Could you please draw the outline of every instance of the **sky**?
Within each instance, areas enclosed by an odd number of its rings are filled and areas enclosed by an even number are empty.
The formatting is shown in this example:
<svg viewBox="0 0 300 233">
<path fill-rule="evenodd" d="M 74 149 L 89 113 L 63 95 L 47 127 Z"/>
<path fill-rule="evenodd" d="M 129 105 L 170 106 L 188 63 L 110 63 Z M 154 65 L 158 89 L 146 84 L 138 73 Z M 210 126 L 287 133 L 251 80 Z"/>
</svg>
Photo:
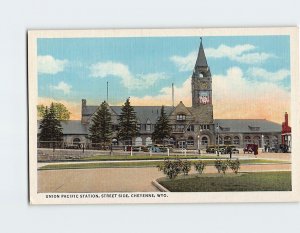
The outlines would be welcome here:
<svg viewBox="0 0 300 233">
<path fill-rule="evenodd" d="M 81 99 L 86 99 L 88 105 L 98 105 L 107 98 L 107 81 L 109 84 L 108 104 L 113 105 L 122 105 L 129 96 L 133 105 L 172 105 L 171 87 L 174 82 L 175 96 L 175 105 L 181 101 L 187 106 L 191 106 L 191 76 L 195 64 L 200 43 L 200 37 L 187 37 L 138 37 L 102 38 L 39 38 L 37 50 L 38 94 L 38 103 L 48 105 L 52 102 L 60 102 L 66 105 L 71 112 L 71 119 L 80 119 Z M 285 112 L 290 112 L 290 53 L 289 36 L 206 36 L 202 38 L 206 58 L 212 74 L 214 115 L 214 119 L 266 119 L 276 122 L 282 122 Z"/>
</svg>

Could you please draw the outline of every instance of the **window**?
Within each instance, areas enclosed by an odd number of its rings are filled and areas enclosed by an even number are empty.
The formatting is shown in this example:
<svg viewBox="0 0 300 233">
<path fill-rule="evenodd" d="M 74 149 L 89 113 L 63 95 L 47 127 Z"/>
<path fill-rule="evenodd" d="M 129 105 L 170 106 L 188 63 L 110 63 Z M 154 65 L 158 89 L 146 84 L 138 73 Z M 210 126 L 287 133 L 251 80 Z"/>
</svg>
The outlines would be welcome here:
<svg viewBox="0 0 300 233">
<path fill-rule="evenodd" d="M 151 137 L 147 137 L 145 141 L 146 142 L 146 146 L 151 145 L 152 145 L 152 141 Z"/>
<path fill-rule="evenodd" d="M 200 125 L 200 130 L 209 130 L 209 125 Z"/>
<path fill-rule="evenodd" d="M 225 145 L 229 145 L 232 144 L 232 140 L 230 136 L 225 136 L 224 139 L 224 143 Z"/>
<path fill-rule="evenodd" d="M 182 114 L 178 114 L 177 117 L 177 121 L 182 121 L 186 120 L 186 115 Z"/>
<path fill-rule="evenodd" d="M 194 146 L 194 139 L 191 135 L 189 138 L 188 136 L 187 145 L 190 146 Z"/>
<path fill-rule="evenodd" d="M 146 131 L 151 131 L 151 123 L 149 119 L 148 118 L 146 125 Z"/>
<path fill-rule="evenodd" d="M 184 127 L 185 129 L 184 125 L 176 125 L 176 131 L 182 132 L 183 130 L 184 132 Z"/>
<path fill-rule="evenodd" d="M 240 144 L 240 140 L 238 136 L 235 136 L 233 139 L 233 144 L 235 145 L 239 145 Z"/>
<path fill-rule="evenodd" d="M 245 144 L 247 144 L 251 143 L 251 139 L 250 136 L 245 136 L 244 140 Z"/>
<path fill-rule="evenodd" d="M 187 128 L 188 133 L 189 132 L 193 132 L 194 130 L 194 125 L 189 125 Z"/>
<path fill-rule="evenodd" d="M 208 143 L 208 139 L 205 135 L 204 137 L 202 137 L 201 141 L 201 145 L 207 145 Z"/>
<path fill-rule="evenodd" d="M 80 141 L 80 138 L 74 138 L 73 140 L 73 144 L 77 144 L 80 143 L 81 139 Z"/>
<path fill-rule="evenodd" d="M 135 140 L 135 145 L 137 146 L 141 146 L 142 144 L 142 138 L 141 137 L 137 137 Z"/>
<path fill-rule="evenodd" d="M 264 142 L 265 145 L 269 145 L 270 144 L 270 140 L 268 136 L 264 136 L 263 138 Z"/>
</svg>

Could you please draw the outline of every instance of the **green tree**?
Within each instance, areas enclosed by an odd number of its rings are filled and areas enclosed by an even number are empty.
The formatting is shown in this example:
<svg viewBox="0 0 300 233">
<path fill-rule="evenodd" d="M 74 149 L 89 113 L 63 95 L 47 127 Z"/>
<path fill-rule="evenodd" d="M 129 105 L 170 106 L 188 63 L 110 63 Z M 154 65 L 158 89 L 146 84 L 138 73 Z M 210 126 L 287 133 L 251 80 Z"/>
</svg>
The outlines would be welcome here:
<svg viewBox="0 0 300 233">
<path fill-rule="evenodd" d="M 128 98 L 124 104 L 121 109 L 121 113 L 119 117 L 119 127 L 118 136 L 119 140 L 126 142 L 124 143 L 127 144 L 131 144 L 132 142 L 132 138 L 136 136 L 138 131 L 137 125 L 136 114 L 133 107 L 130 104 L 130 98 Z"/>
<path fill-rule="evenodd" d="M 41 119 L 39 130 L 40 128 L 39 140 L 42 141 L 61 141 L 63 136 L 61 123 L 60 122 L 57 118 L 55 112 L 54 105 L 53 102 L 48 110 L 48 107 L 45 107 L 45 112 L 44 112 L 42 120 Z"/>
<path fill-rule="evenodd" d="M 171 133 L 171 127 L 169 123 L 169 121 L 164 109 L 164 106 L 162 106 L 161 109 L 160 116 L 155 126 L 154 131 L 152 134 L 152 140 L 158 143 L 163 143 L 163 140 L 169 138 Z"/>
<path fill-rule="evenodd" d="M 56 102 L 58 103 L 53 103 L 52 102 L 55 113 L 57 119 L 60 120 L 69 120 L 70 118 L 71 113 L 66 107 L 64 104 L 60 103 Z M 42 104 L 41 105 L 37 105 L 37 109 L 38 117 L 41 118 L 44 116 L 46 107 Z"/>
<path fill-rule="evenodd" d="M 104 103 L 103 101 L 93 117 L 91 121 L 91 125 L 89 128 L 89 134 L 88 138 L 94 143 L 101 143 L 105 145 L 109 143 L 110 143 L 111 138 L 112 134 L 112 121 L 111 114 L 109 110 L 108 104 L 104 101 Z"/>
</svg>

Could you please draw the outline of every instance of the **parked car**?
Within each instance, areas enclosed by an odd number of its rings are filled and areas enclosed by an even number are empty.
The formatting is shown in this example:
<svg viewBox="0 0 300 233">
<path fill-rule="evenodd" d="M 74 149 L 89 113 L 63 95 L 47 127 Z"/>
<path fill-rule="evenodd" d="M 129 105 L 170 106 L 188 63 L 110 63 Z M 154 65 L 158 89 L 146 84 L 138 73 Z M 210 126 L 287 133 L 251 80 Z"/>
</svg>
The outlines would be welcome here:
<svg viewBox="0 0 300 233">
<path fill-rule="evenodd" d="M 253 153 L 253 151 L 255 155 L 258 151 L 258 145 L 254 144 L 247 144 L 245 148 L 243 149 L 244 155 L 247 151 L 247 153 Z"/>
<path fill-rule="evenodd" d="M 289 146 L 284 144 L 277 144 L 275 145 L 269 149 L 269 152 L 282 153 L 288 153 L 289 151 Z"/>
</svg>

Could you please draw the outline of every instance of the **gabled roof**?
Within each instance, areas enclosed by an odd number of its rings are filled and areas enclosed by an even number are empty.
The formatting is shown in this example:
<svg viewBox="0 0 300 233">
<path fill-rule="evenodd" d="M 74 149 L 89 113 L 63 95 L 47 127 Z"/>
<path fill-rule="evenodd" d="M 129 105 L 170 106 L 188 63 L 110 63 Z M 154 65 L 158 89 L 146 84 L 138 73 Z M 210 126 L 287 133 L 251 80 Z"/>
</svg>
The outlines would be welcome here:
<svg viewBox="0 0 300 233">
<path fill-rule="evenodd" d="M 82 124 L 80 120 L 68 120 L 64 121 L 61 121 L 61 125 L 63 129 L 63 134 L 68 135 L 74 134 L 75 135 L 81 135 L 88 134 L 88 126 L 84 124 Z M 40 121 L 37 122 L 38 133 L 40 133 L 39 124 L 40 126 Z"/>
<path fill-rule="evenodd" d="M 158 117 L 160 116 L 161 106 L 133 106 L 136 113 L 136 115 L 141 124 L 146 124 L 147 120 L 149 119 L 153 125 L 156 122 Z M 87 107 L 83 108 L 83 113 L 81 113 L 85 116 L 90 116 L 97 110 L 98 106 L 85 106 Z M 118 115 L 120 115 L 122 106 L 110 106 L 111 109 Z M 165 112 L 168 116 L 170 114 L 173 109 L 173 107 L 171 106 L 164 106 Z"/>
<path fill-rule="evenodd" d="M 200 45 L 197 58 L 196 62 L 195 67 L 206 67 L 208 66 L 204 50 L 202 42 L 202 37 L 201 40 Z"/>
<path fill-rule="evenodd" d="M 281 132 L 281 125 L 277 123 L 273 122 L 263 119 L 215 119 L 214 121 L 215 127 L 218 123 L 220 127 L 220 133 L 222 132 L 222 128 L 227 130 L 229 130 L 225 132 L 238 133 L 265 133 L 269 132 L 269 133 L 273 132 L 276 133 Z"/>
</svg>

